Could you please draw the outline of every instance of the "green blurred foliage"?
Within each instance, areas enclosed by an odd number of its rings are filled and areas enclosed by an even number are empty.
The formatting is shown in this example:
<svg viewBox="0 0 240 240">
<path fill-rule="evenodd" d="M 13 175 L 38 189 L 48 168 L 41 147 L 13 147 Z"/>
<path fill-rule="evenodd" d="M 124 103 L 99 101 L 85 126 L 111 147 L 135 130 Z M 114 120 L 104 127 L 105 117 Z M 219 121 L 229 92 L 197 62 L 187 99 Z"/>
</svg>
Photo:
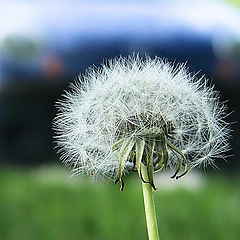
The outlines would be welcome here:
<svg viewBox="0 0 240 240">
<path fill-rule="evenodd" d="M 234 4 L 235 4 L 235 5 L 240 7 L 240 0 L 225 0 Z"/>
<path fill-rule="evenodd" d="M 9 240 L 111 240 L 147 239 L 143 204 L 140 180 L 130 176 L 126 181 L 126 187 L 123 192 L 119 192 L 119 186 L 115 186 L 112 182 L 104 183 L 91 183 L 87 178 L 70 178 L 61 169 L 47 167 L 41 170 L 0 170 L 0 180 L 1 184 L 0 193 L 0 239 Z M 155 200 L 161 239 L 177 240 L 236 240 L 240 239 L 240 196 L 239 179 L 231 179 L 223 177 L 208 177 L 203 186 L 196 189 L 186 189 L 182 188 L 172 189 L 160 189 L 155 192 Z"/>
</svg>

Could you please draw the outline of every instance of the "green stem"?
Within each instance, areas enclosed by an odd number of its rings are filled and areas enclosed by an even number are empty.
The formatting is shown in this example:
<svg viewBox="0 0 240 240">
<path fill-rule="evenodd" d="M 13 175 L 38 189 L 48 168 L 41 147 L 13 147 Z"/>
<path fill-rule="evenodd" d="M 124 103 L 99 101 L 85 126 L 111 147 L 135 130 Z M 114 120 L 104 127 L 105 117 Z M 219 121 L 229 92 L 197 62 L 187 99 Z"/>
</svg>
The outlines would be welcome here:
<svg viewBox="0 0 240 240">
<path fill-rule="evenodd" d="M 146 221 L 148 233 L 149 240 L 159 240 L 158 229 L 156 216 L 155 209 L 154 201 L 153 197 L 152 186 L 148 183 L 144 183 L 142 180 L 142 185 L 144 201 L 145 211 Z M 149 181 L 148 177 L 147 168 L 144 164 L 141 163 L 141 170 L 142 176 L 145 181 Z"/>
</svg>

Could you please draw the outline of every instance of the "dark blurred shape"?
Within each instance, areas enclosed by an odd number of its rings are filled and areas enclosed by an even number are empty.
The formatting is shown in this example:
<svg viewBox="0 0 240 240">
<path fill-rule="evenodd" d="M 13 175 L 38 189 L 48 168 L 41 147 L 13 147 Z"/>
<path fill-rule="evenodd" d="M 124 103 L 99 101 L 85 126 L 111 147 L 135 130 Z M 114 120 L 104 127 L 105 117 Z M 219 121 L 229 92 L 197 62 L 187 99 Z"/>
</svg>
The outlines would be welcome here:
<svg viewBox="0 0 240 240">
<path fill-rule="evenodd" d="M 171 61 L 186 62 L 192 72 L 201 70 L 200 75 L 204 74 L 211 79 L 218 89 L 222 91 L 223 100 L 228 99 L 230 111 L 235 110 L 229 120 L 238 121 L 240 113 L 238 93 L 240 89 L 240 13 L 235 9 L 226 3 L 219 1 L 128 1 L 119 2 L 111 1 L 60 1 L 8 1 L 1 2 L 0 7 L 3 11 L 0 17 L 1 26 L 0 31 L 0 160 L 2 164 L 16 163 L 37 164 L 50 160 L 55 161 L 56 155 L 53 149 L 51 124 L 55 113 L 54 102 L 58 99 L 69 82 L 91 65 L 99 66 L 102 61 L 107 58 L 113 58 L 120 55 L 126 56 L 134 52 L 167 58 Z M 239 155 L 239 130 L 237 126 L 232 144 L 234 149 L 233 154 Z"/>
</svg>

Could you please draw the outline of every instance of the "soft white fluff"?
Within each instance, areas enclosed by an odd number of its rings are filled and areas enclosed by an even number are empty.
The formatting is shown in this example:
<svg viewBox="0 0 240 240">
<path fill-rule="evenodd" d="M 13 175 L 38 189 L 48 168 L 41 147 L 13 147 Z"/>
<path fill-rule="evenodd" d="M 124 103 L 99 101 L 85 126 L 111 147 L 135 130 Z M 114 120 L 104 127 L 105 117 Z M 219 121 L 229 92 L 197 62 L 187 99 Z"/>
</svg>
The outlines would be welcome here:
<svg viewBox="0 0 240 240">
<path fill-rule="evenodd" d="M 152 59 L 148 57 L 144 60 L 137 56 L 125 58 L 120 58 L 109 61 L 99 69 L 92 68 L 73 85 L 71 85 L 71 91 L 65 93 L 63 99 L 57 103 L 58 113 L 54 121 L 54 128 L 56 132 L 56 140 L 63 162 L 71 167 L 76 174 L 87 174 L 91 176 L 115 177 L 119 163 L 116 153 L 112 151 L 112 147 L 119 138 L 119 125 L 123 134 L 128 134 L 127 129 L 122 129 L 125 123 L 129 122 L 135 116 L 137 127 L 142 129 L 146 128 L 146 121 L 142 121 L 142 114 L 146 114 L 150 122 L 170 122 L 174 129 L 168 140 L 184 153 L 191 167 L 209 164 L 213 165 L 216 158 L 222 157 L 229 147 L 228 142 L 229 130 L 225 121 L 225 106 L 219 102 L 219 98 L 216 92 L 211 88 L 207 87 L 207 80 L 203 78 L 198 79 L 186 69 L 184 65 L 173 65 L 159 58 Z M 176 167 L 176 158 L 170 154 L 170 167 Z M 163 119 L 158 119 L 159 114 Z"/>
</svg>

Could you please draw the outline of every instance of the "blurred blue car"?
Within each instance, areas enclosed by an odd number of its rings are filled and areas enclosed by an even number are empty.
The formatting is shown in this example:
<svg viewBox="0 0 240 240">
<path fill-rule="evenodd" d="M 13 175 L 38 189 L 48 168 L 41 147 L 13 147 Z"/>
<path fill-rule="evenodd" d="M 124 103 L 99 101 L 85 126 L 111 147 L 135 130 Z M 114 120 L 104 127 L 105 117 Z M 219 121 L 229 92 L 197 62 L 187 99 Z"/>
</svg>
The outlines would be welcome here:
<svg viewBox="0 0 240 240">
<path fill-rule="evenodd" d="M 53 158 L 51 122 L 55 114 L 54 103 L 61 93 L 64 86 L 91 65 L 99 66 L 104 59 L 113 58 L 120 55 L 124 56 L 134 53 L 147 54 L 151 56 L 160 56 L 176 62 L 186 62 L 192 71 L 196 71 L 211 77 L 215 83 L 230 91 L 238 92 L 240 88 L 240 12 L 226 2 L 210 0 L 195 1 L 187 0 L 179 1 L 175 0 L 167 1 L 112 1 L 108 0 L 92 1 L 76 1 L 72 0 L 56 1 L 47 1 L 5 0 L 0 3 L 1 14 L 0 19 L 0 131 L 0 161 L 18 162 L 23 161 L 27 163 L 42 162 Z"/>
</svg>

